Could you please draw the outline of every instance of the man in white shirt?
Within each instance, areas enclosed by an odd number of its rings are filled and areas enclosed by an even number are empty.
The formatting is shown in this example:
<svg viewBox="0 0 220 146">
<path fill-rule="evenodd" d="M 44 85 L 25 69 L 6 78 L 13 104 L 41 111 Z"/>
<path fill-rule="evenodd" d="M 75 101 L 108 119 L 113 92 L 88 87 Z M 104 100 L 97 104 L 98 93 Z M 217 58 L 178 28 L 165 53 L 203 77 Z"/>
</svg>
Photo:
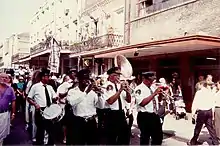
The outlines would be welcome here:
<svg viewBox="0 0 220 146">
<path fill-rule="evenodd" d="M 44 119 L 41 112 L 42 111 L 47 107 L 48 107 L 52 104 L 53 100 L 56 100 L 56 94 L 52 87 L 53 86 L 47 85 L 47 84 L 49 80 L 49 72 L 48 70 L 44 70 L 40 73 L 41 81 L 41 82 L 34 84 L 30 90 L 28 95 L 28 99 L 29 103 L 35 107 L 35 123 L 37 127 L 36 138 L 36 144 L 39 145 L 43 145 L 44 143 L 44 138 L 45 130 L 46 130 L 49 136 L 48 143 L 49 145 L 53 145 L 55 142 L 54 129 L 52 121 Z"/>
<path fill-rule="evenodd" d="M 138 127 L 140 128 L 141 134 L 140 141 L 140 145 L 149 145 L 150 138 L 150 136 L 152 140 L 151 143 L 153 145 L 160 145 L 162 144 L 163 136 L 162 126 L 160 118 L 158 114 L 157 115 L 158 107 L 158 99 L 156 99 L 157 95 L 161 92 L 161 88 L 157 88 L 153 93 L 151 86 L 153 82 L 156 78 L 156 73 L 154 72 L 143 72 L 142 74 L 143 78 L 143 82 L 135 88 L 135 96 L 137 104 L 137 108 L 138 114 L 137 119 Z"/>
<path fill-rule="evenodd" d="M 69 90 L 67 97 L 67 100 L 70 104 L 72 106 L 74 117 L 72 121 L 73 127 L 73 135 L 72 137 L 73 145 L 97 145 L 98 143 L 98 139 L 97 134 L 98 136 L 96 117 L 96 109 L 97 105 L 101 104 L 102 106 L 104 103 L 104 101 L 101 96 L 99 96 L 92 90 L 93 88 L 93 84 L 91 84 L 90 79 L 90 71 L 86 69 L 85 69 L 78 71 L 78 77 L 79 83 L 78 87 Z"/>
<path fill-rule="evenodd" d="M 130 141 L 130 137 L 129 126 L 126 121 L 125 112 L 124 113 L 126 104 L 126 102 L 130 103 L 131 101 L 131 96 L 128 90 L 127 89 L 128 84 L 124 83 L 126 82 L 120 83 L 120 76 L 121 72 L 119 68 L 117 67 L 113 67 L 107 71 L 108 76 L 108 80 L 105 84 L 104 86 L 106 89 L 102 95 L 103 97 L 106 101 L 110 108 L 110 111 L 108 112 L 107 119 L 107 145 L 129 145 Z"/>
<path fill-rule="evenodd" d="M 196 123 L 194 131 L 194 135 L 192 139 L 186 144 L 191 145 L 195 145 L 197 144 L 197 140 L 201 131 L 204 123 L 206 126 L 212 139 L 212 141 L 213 145 L 217 145 L 219 144 L 215 129 L 214 129 L 213 125 L 213 121 L 214 103 L 214 96 L 213 92 L 207 87 L 209 86 L 207 82 L 205 81 L 204 81 L 200 84 L 202 84 L 202 88 L 198 91 L 196 92 L 194 100 L 192 106 L 192 113 L 193 115 L 197 113 Z"/>
</svg>

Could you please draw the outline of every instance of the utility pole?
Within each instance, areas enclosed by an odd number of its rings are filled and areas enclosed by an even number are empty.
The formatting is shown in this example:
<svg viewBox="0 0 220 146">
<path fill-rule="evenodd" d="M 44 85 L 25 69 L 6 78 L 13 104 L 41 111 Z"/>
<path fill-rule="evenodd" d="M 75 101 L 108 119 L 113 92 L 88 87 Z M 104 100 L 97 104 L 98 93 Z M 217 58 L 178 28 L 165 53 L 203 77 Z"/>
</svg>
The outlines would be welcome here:
<svg viewBox="0 0 220 146">
<path fill-rule="evenodd" d="M 128 29 L 127 42 L 128 46 L 130 44 L 130 40 L 131 30 L 131 0 L 127 0 L 129 1 L 128 6 Z"/>
</svg>

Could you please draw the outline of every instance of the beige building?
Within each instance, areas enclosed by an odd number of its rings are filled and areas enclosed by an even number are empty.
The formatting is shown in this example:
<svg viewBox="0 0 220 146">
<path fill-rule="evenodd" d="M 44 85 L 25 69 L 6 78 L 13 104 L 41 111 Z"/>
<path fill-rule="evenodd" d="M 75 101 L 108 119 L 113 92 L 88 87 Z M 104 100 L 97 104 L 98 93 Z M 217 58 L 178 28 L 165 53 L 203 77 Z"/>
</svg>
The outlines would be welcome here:
<svg viewBox="0 0 220 146">
<path fill-rule="evenodd" d="M 30 66 L 33 68 L 47 67 L 50 54 L 51 54 L 52 48 L 48 46 L 48 38 L 52 36 L 56 40 L 58 44 L 61 49 L 60 64 L 60 71 L 65 73 L 69 66 L 69 60 L 68 55 L 70 52 L 69 45 L 73 44 L 76 40 L 77 22 L 77 0 L 45 0 L 45 1 L 35 14 L 30 22 L 31 23 L 31 27 L 30 50 L 30 56 L 25 57 L 23 60 L 25 62 L 30 62 Z"/>
<path fill-rule="evenodd" d="M 96 50 L 110 49 L 111 48 L 121 46 L 123 45 L 124 25 L 124 0 L 80 0 L 78 6 L 78 14 L 79 16 L 77 20 L 78 27 L 77 30 L 78 31 L 77 36 L 77 40 L 78 42 L 71 46 L 72 55 L 69 56 L 73 60 L 72 64 L 78 65 L 79 69 L 88 65 L 88 67 L 92 67 L 95 74 L 99 74 L 103 72 L 108 68 L 112 66 L 112 60 L 96 60 L 90 56 L 86 57 L 86 54 Z M 90 63 L 86 65 L 85 62 L 89 62 Z M 107 65 L 103 66 L 105 61 Z M 78 62 L 76 58 L 79 58 Z M 83 56 L 82 58 L 79 56 Z"/>
<path fill-rule="evenodd" d="M 220 66 L 219 61 L 220 63 L 220 25 L 219 20 L 220 8 L 219 10 L 220 0 L 125 0 L 125 17 L 124 46 L 118 47 L 113 47 L 109 49 L 101 49 L 103 50 L 92 49 L 91 52 L 74 54 L 82 58 L 88 57 L 95 58 L 95 60 L 109 60 L 103 63 L 106 64 L 118 54 L 121 54 L 127 57 L 132 64 L 135 76 L 143 71 L 153 70 L 157 72 L 157 78 L 163 77 L 166 78 L 168 82 L 172 81 L 172 73 L 177 72 L 179 75 L 179 80 L 182 88 L 183 96 L 186 106 L 187 111 L 190 111 L 194 93 L 195 85 L 198 80 L 198 75 L 203 75 L 212 74 L 216 82 L 220 77 L 220 71 L 219 73 Z"/>
<path fill-rule="evenodd" d="M 19 60 L 23 57 L 29 54 L 29 48 L 30 50 L 29 42 L 30 36 L 29 38 L 29 33 L 22 33 L 18 34 L 14 34 L 8 38 L 4 41 L 2 47 L 0 48 L 2 55 L 1 64 L 0 62 L 1 68 L 14 68 L 14 67 L 19 65 L 20 64 Z"/>
<path fill-rule="evenodd" d="M 12 67 L 16 67 L 16 68 L 20 65 L 27 65 L 29 64 L 24 64 L 19 60 L 28 55 L 29 55 L 30 51 L 30 34 L 28 33 L 22 33 L 14 35 L 10 40 L 9 38 L 9 47 L 11 47 L 12 51 L 12 58 L 11 56 Z"/>
</svg>

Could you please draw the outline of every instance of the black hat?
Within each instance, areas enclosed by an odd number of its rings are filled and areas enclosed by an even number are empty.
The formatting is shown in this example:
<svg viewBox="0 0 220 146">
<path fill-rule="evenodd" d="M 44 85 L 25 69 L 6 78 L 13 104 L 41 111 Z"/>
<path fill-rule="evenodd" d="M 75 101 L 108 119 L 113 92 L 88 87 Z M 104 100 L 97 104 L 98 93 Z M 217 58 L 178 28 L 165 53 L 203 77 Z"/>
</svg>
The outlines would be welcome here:
<svg viewBox="0 0 220 146">
<path fill-rule="evenodd" d="M 68 74 L 77 73 L 77 69 L 75 68 L 73 68 L 69 70 Z"/>
<path fill-rule="evenodd" d="M 78 74 L 78 79 L 86 79 L 90 78 L 90 72 L 91 74 L 90 70 L 87 69 L 83 69 L 79 71 Z"/>
<path fill-rule="evenodd" d="M 119 67 L 113 67 L 107 71 L 108 76 L 109 75 L 114 73 L 119 74 L 121 74 L 121 71 Z"/>
<path fill-rule="evenodd" d="M 156 72 L 152 71 L 147 71 L 149 72 L 142 72 L 142 75 L 146 78 L 154 76 L 156 76 Z"/>
<path fill-rule="evenodd" d="M 42 67 L 40 74 L 41 77 L 45 76 L 49 76 L 50 74 L 50 70 L 43 68 Z"/>
</svg>

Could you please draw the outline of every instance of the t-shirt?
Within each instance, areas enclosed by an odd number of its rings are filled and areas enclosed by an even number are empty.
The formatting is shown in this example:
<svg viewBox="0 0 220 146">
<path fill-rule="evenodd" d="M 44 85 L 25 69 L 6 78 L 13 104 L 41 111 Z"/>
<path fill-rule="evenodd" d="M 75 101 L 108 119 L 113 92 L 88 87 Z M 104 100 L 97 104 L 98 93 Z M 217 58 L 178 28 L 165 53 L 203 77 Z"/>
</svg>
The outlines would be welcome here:
<svg viewBox="0 0 220 146">
<path fill-rule="evenodd" d="M 1 89 L 0 88 L 0 92 L 2 90 L 3 93 L 0 97 L 0 110 L 9 110 L 9 106 L 12 101 L 16 99 L 14 92 L 12 87 L 6 85 L 6 89 Z"/>
</svg>

